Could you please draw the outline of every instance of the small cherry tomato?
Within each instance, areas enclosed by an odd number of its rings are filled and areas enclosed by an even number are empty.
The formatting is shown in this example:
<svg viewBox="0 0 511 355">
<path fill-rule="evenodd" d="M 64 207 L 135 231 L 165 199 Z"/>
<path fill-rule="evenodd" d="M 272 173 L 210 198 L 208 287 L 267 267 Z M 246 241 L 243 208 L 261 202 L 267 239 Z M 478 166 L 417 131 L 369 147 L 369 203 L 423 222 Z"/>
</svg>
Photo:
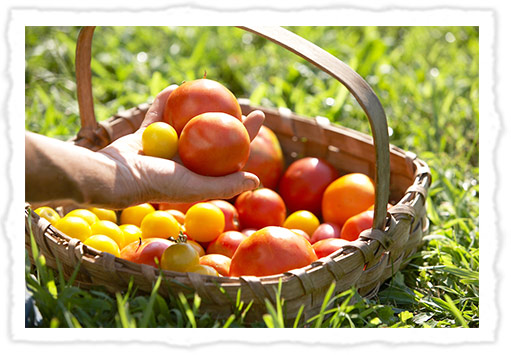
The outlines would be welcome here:
<svg viewBox="0 0 511 355">
<path fill-rule="evenodd" d="M 142 239 L 142 234 L 140 228 L 135 225 L 131 224 L 123 224 L 125 225 L 120 225 L 119 227 L 123 233 L 124 237 L 124 244 L 121 248 L 121 249 L 125 246 L 133 242 L 137 242 L 141 237 Z"/>
<path fill-rule="evenodd" d="M 242 228 L 251 228 L 260 229 L 267 226 L 281 226 L 286 217 L 286 207 L 283 200 L 277 192 L 267 188 L 261 188 L 251 191 L 245 191 L 238 196 L 235 202 L 235 206 L 238 211 L 240 222 Z"/>
<path fill-rule="evenodd" d="M 330 238 L 326 239 L 323 239 L 316 242 L 312 246 L 318 258 L 321 258 L 329 255 L 338 250 L 342 247 L 346 245 L 348 241 L 338 238 Z"/>
<path fill-rule="evenodd" d="M 84 244 L 97 250 L 102 252 L 106 252 L 111 254 L 117 257 L 120 257 L 120 250 L 118 245 L 116 241 L 109 237 L 105 235 L 96 234 L 91 236 L 84 241 Z"/>
<path fill-rule="evenodd" d="M 188 235 L 194 240 L 198 242 L 209 242 L 215 239 L 223 232 L 225 225 L 225 217 L 220 208 L 208 202 L 203 202 L 194 205 L 189 208 L 185 216 L 185 221 L 184 226 L 186 230 L 186 234 Z"/>
<path fill-rule="evenodd" d="M 146 215 L 143 219 L 140 227 L 142 234 L 142 238 L 164 238 L 166 239 L 170 237 L 177 239 L 181 230 L 181 226 L 173 216 L 167 212 L 163 211 L 157 210 Z"/>
<path fill-rule="evenodd" d="M 340 232 L 341 228 L 335 223 L 330 223 L 326 222 L 321 224 L 320 224 L 316 230 L 314 232 L 311 237 L 311 243 L 313 244 L 320 240 L 324 239 L 333 238 L 340 238 Z"/>
<path fill-rule="evenodd" d="M 56 228 L 70 237 L 78 239 L 83 242 L 89 237 L 91 236 L 91 228 L 88 222 L 82 218 L 74 216 L 65 216 L 57 221 L 55 224 Z"/>
<path fill-rule="evenodd" d="M 124 235 L 122 231 L 118 225 L 113 222 L 106 220 L 99 220 L 91 225 L 91 234 L 94 235 L 98 234 L 107 236 L 114 240 L 118 244 L 119 248 L 123 248 L 125 244 Z"/>
<path fill-rule="evenodd" d="M 164 252 L 167 248 L 175 243 L 169 240 L 160 238 L 150 238 L 133 242 L 125 246 L 121 251 L 121 258 L 140 264 L 146 264 L 157 268 Z"/>
<path fill-rule="evenodd" d="M 99 221 L 99 219 L 94 213 L 89 210 L 85 209 L 74 209 L 66 214 L 66 216 L 74 216 L 82 218 L 92 226 L 95 222 Z"/>
<path fill-rule="evenodd" d="M 114 210 L 101 208 L 92 207 L 88 209 L 95 214 L 99 219 L 100 220 L 108 220 L 112 222 L 117 223 L 117 215 L 115 211 Z"/>
<path fill-rule="evenodd" d="M 314 214 L 309 211 L 304 210 L 300 210 L 292 213 L 287 217 L 282 226 L 289 229 L 299 229 L 305 231 L 308 235 L 312 235 L 316 229 L 320 224 L 319 220 Z"/>
<path fill-rule="evenodd" d="M 48 206 L 44 206 L 38 208 L 33 211 L 42 218 L 44 218 L 50 222 L 51 224 L 55 225 L 56 222 L 61 218 L 59 214 L 52 208 Z"/>
<path fill-rule="evenodd" d="M 221 254 L 231 258 L 241 242 L 248 237 L 240 232 L 234 231 L 226 231 L 221 234 L 207 246 L 206 254 Z"/>
<path fill-rule="evenodd" d="M 140 227 L 142 221 L 145 216 L 150 213 L 155 211 L 155 208 L 151 204 L 147 203 L 137 205 L 133 206 L 123 209 L 121 213 L 120 220 L 121 224 L 133 224 Z"/>
<path fill-rule="evenodd" d="M 142 150 L 145 155 L 166 159 L 171 159 L 176 154 L 178 146 L 178 136 L 174 128 L 170 124 L 163 122 L 154 122 L 145 128 L 142 134 Z"/>
<path fill-rule="evenodd" d="M 199 264 L 199 254 L 190 244 L 184 243 L 175 243 L 171 245 L 164 251 L 160 261 L 161 267 L 162 269 L 180 272 L 185 272 L 189 268 L 195 266 Z"/>
</svg>

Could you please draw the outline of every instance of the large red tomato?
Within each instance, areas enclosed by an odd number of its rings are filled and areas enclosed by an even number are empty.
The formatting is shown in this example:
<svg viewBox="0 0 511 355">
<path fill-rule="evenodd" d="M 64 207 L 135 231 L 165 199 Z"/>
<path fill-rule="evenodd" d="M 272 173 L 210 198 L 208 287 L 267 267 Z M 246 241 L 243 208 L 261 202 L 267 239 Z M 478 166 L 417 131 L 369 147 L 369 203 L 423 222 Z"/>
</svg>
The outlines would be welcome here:
<svg viewBox="0 0 511 355">
<path fill-rule="evenodd" d="M 341 230 L 340 237 L 345 240 L 352 241 L 358 239 L 360 233 L 364 230 L 372 228 L 374 212 L 373 210 L 368 210 L 355 215 L 351 217 L 346 221 Z"/>
<path fill-rule="evenodd" d="M 141 243 L 138 241 L 133 242 L 124 247 L 121 251 L 121 258 L 137 263 L 150 265 L 154 267 L 158 267 L 155 258 L 159 262 L 164 252 L 170 245 L 175 243 L 167 239 L 159 238 L 146 238 L 148 239 L 143 239 Z"/>
<path fill-rule="evenodd" d="M 182 131 L 179 140 L 178 147 L 179 155 L 184 165 L 191 170 L 201 175 L 214 176 L 221 176 L 240 171 L 243 167 L 248 159 L 250 147 L 250 139 L 247 130 L 241 121 L 234 117 L 225 113 L 217 112 L 207 112 L 194 117 L 186 125 Z"/>
<path fill-rule="evenodd" d="M 242 241 L 248 237 L 244 234 L 237 231 L 226 231 L 218 236 L 215 240 L 208 244 L 208 246 L 206 250 L 206 254 L 221 254 L 231 258 Z"/>
<path fill-rule="evenodd" d="M 338 238 L 330 238 L 326 239 L 323 239 L 316 242 L 312 246 L 318 258 L 321 258 L 329 255 L 338 250 L 342 247 L 346 245 L 348 241 Z"/>
<path fill-rule="evenodd" d="M 321 216 L 321 205 L 323 193 L 330 183 L 336 179 L 339 175 L 336 169 L 328 162 L 322 159 L 310 157 L 306 157 L 298 160 L 289 165 L 281 179 L 279 185 L 279 193 L 285 202 L 289 211 L 292 212 L 299 210 L 307 210 L 318 216 Z"/>
<path fill-rule="evenodd" d="M 163 118 L 165 122 L 171 124 L 179 135 L 184 127 L 190 119 L 200 114 L 208 112 L 223 112 L 233 116 L 241 121 L 242 115 L 241 109 L 234 94 L 221 84 L 215 81 L 207 79 L 197 79 L 182 84 L 169 95 L 164 111 Z"/>
<path fill-rule="evenodd" d="M 245 229 L 249 228 L 260 229 L 267 226 L 281 226 L 286 218 L 286 206 L 279 194 L 272 190 L 267 188 L 261 188 L 251 191 L 245 191 L 238 196 L 235 202 L 235 206 L 238 211 L 241 226 Z"/>
<path fill-rule="evenodd" d="M 230 269 L 230 276 L 240 276 L 244 275 L 261 276 L 265 276 L 279 274 L 290 270 L 307 266 L 318 259 L 310 243 L 303 237 L 285 228 L 279 227 L 264 227 L 242 241 L 232 258 Z"/>
<path fill-rule="evenodd" d="M 243 169 L 245 171 L 250 172 L 258 176 L 261 182 L 262 186 L 275 190 L 277 187 L 281 176 L 284 170 L 284 160 L 280 144 L 276 135 L 271 129 L 262 125 L 257 135 L 250 144 L 250 155 Z"/>
<path fill-rule="evenodd" d="M 232 204 L 225 200 L 212 200 L 208 201 L 221 209 L 225 217 L 225 224 L 224 231 L 239 231 L 240 229 L 239 217 L 238 212 Z"/>
<path fill-rule="evenodd" d="M 325 223 L 320 224 L 316 230 L 313 233 L 311 237 L 311 243 L 313 244 L 320 240 L 332 238 L 340 238 L 340 233 L 341 229 L 338 224 L 325 222 Z"/>
</svg>

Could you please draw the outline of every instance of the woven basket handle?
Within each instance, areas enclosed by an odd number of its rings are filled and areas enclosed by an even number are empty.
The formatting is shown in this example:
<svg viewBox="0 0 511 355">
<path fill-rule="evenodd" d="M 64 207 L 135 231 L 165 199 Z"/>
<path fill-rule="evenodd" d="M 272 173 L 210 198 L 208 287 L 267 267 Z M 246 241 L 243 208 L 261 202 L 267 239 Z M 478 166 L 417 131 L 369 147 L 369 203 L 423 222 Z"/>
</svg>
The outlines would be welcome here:
<svg viewBox="0 0 511 355">
<path fill-rule="evenodd" d="M 324 50 L 303 38 L 281 27 L 239 27 L 272 41 L 277 44 L 302 57 L 342 83 L 357 100 L 369 119 L 374 142 L 376 159 L 376 190 L 373 228 L 384 230 L 386 218 L 390 181 L 390 158 L 388 130 L 386 117 L 381 103 L 372 89 L 363 78 L 343 62 Z M 76 53 L 76 69 L 77 91 L 81 122 L 81 127 L 78 137 L 89 139 L 94 139 L 94 133 L 98 126 L 94 113 L 94 107 L 91 80 L 91 48 L 92 38 L 95 27 L 87 26 L 82 29 L 78 38 Z"/>
</svg>

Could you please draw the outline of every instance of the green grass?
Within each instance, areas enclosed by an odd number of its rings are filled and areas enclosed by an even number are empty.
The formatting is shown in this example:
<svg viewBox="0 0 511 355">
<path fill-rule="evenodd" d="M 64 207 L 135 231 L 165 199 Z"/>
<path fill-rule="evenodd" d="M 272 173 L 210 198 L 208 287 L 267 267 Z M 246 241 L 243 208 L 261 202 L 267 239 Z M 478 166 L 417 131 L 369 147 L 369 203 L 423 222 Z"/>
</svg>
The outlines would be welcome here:
<svg viewBox="0 0 511 355">
<path fill-rule="evenodd" d="M 89 291 L 76 288 L 39 262 L 34 270 L 27 263 L 26 279 L 41 313 L 43 327 L 320 327 L 479 327 L 479 321 L 479 130 L 478 29 L 471 27 L 296 27 L 291 29 L 343 60 L 369 82 L 382 102 L 392 129 L 391 143 L 418 154 L 431 168 L 433 180 L 428 197 L 428 215 L 431 223 L 425 246 L 412 257 L 408 266 L 385 283 L 374 300 L 362 299 L 354 289 L 325 299 L 325 310 L 307 320 L 303 315 L 289 323 L 284 322 L 282 314 L 286 304 L 268 305 L 268 314 L 259 323 L 246 323 L 243 313 L 251 305 L 236 304 L 234 314 L 226 320 L 217 320 L 211 315 L 199 315 L 200 298 L 178 297 L 164 300 L 159 294 L 141 295 L 133 288 L 122 294 L 112 295 L 99 288 Z M 201 77 L 206 70 L 208 77 L 224 83 L 239 97 L 249 97 L 253 103 L 271 107 L 286 107 L 305 116 L 322 115 L 337 123 L 366 133 L 370 131 L 365 115 L 356 102 L 340 84 L 298 57 L 267 41 L 235 28 L 181 27 L 176 28 L 110 27 L 97 29 L 94 37 L 92 70 L 96 115 L 99 120 L 107 119 L 119 110 L 148 102 L 167 85 Z M 61 139 L 68 139 L 78 131 L 79 123 L 74 76 L 74 51 L 78 28 L 26 27 L 26 129 Z M 165 287 L 164 282 L 154 287 Z"/>
</svg>

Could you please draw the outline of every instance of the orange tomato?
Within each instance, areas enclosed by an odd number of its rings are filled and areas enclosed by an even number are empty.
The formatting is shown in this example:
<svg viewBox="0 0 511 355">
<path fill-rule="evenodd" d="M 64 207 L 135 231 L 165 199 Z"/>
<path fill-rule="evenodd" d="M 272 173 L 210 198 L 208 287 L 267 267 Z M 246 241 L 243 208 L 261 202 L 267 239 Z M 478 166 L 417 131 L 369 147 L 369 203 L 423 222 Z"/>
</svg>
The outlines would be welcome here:
<svg viewBox="0 0 511 355">
<path fill-rule="evenodd" d="M 231 258 L 221 254 L 207 254 L 199 257 L 199 262 L 201 265 L 205 265 L 213 267 L 220 275 L 225 276 L 229 276 L 229 271 L 231 262 Z"/>
<path fill-rule="evenodd" d="M 343 226 L 341 230 L 340 238 L 349 241 L 353 241 L 358 239 L 360 233 L 364 230 L 369 229 L 372 227 L 374 211 L 370 210 L 367 210 L 349 218 Z"/>
<path fill-rule="evenodd" d="M 374 203 L 375 195 L 375 189 L 373 180 L 364 174 L 358 173 L 352 173 L 343 176 L 332 182 L 326 189 L 323 195 L 322 204 L 322 214 L 325 222 L 335 223 L 341 226 L 352 216 L 366 210 Z"/>
<path fill-rule="evenodd" d="M 186 230 L 186 233 L 189 237 L 198 242 L 209 242 L 215 239 L 223 232 L 225 225 L 225 218 L 222 210 L 218 207 L 210 203 L 202 202 L 203 203 L 198 203 L 189 208 L 185 216 L 184 226 Z"/>
</svg>

